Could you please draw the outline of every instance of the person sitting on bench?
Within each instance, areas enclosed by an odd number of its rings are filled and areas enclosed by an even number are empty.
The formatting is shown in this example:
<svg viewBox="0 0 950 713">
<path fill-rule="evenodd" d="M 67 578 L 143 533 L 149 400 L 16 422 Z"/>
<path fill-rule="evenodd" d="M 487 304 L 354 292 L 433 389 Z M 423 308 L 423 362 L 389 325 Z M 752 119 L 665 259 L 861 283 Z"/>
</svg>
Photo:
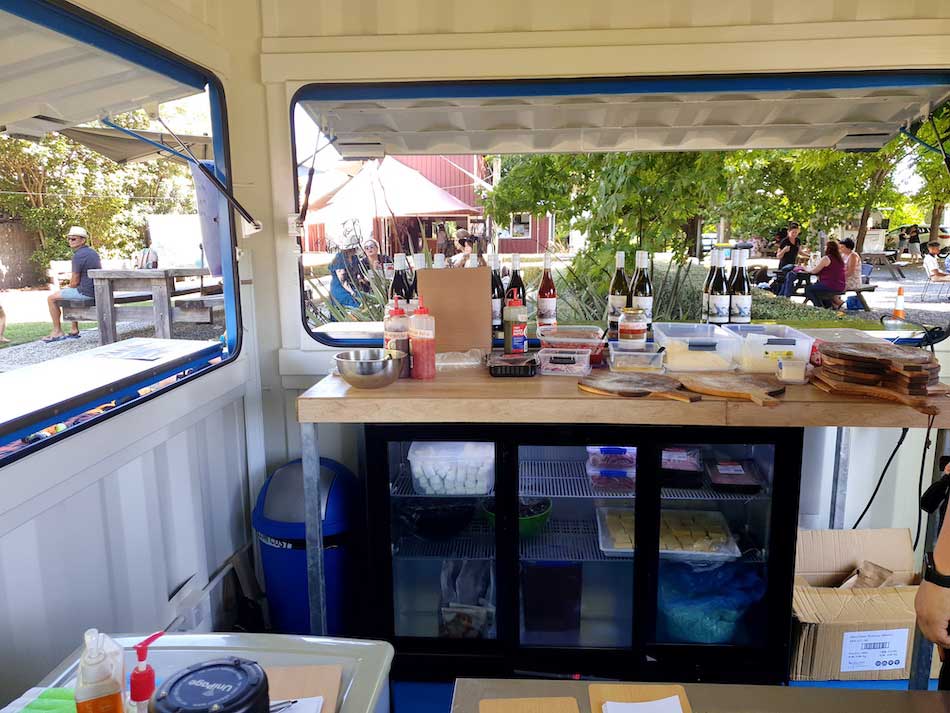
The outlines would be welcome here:
<svg viewBox="0 0 950 713">
<path fill-rule="evenodd" d="M 72 226 L 67 234 L 67 241 L 73 252 L 70 285 L 48 296 L 48 305 L 53 327 L 50 335 L 41 341 L 48 343 L 58 342 L 70 338 L 80 338 L 78 322 L 71 322 L 71 331 L 65 334 L 62 330 L 60 300 L 94 299 L 95 292 L 93 279 L 88 275 L 88 270 L 101 268 L 100 256 L 92 248 L 87 246 L 88 234 L 84 227 Z"/>
<path fill-rule="evenodd" d="M 861 269 L 862 261 L 860 255 L 854 251 L 855 243 L 853 239 L 846 238 L 839 243 L 840 250 L 845 266 L 845 291 L 852 291 L 860 289 L 862 285 L 862 276 Z M 839 309 L 844 303 L 840 297 L 834 296 L 832 300 L 832 305 L 835 309 Z"/>
<path fill-rule="evenodd" d="M 932 282 L 950 282 L 950 274 L 940 269 L 938 255 L 942 245 L 937 241 L 932 241 L 927 243 L 927 255 L 923 259 L 923 266 L 928 279 Z"/>
<path fill-rule="evenodd" d="M 837 241 L 829 240 L 824 255 L 814 268 L 805 271 L 811 274 L 818 274 L 818 281 L 805 287 L 805 300 L 810 301 L 817 307 L 833 308 L 831 297 L 833 293 L 839 293 L 845 290 L 845 265 Z"/>
</svg>

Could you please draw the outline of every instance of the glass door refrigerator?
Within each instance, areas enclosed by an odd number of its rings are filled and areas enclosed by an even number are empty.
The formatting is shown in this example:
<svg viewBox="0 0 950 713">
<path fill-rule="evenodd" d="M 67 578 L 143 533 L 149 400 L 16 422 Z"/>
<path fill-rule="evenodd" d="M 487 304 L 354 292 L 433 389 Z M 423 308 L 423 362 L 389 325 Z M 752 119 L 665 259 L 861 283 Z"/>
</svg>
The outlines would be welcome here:
<svg viewBox="0 0 950 713">
<path fill-rule="evenodd" d="M 369 552 L 366 585 L 371 593 L 362 633 L 394 642 L 397 675 L 448 680 L 458 675 L 587 676 L 646 680 L 787 682 L 802 430 L 664 427 L 441 425 L 437 426 L 368 426 L 366 430 Z"/>
</svg>

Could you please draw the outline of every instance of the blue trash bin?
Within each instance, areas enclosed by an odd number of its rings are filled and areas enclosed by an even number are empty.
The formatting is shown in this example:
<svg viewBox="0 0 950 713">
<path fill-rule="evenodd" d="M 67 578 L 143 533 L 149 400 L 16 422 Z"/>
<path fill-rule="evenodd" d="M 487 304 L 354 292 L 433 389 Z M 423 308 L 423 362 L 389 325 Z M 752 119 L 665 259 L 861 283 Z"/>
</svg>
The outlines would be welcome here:
<svg viewBox="0 0 950 713">
<path fill-rule="evenodd" d="M 252 517 L 252 523 L 258 538 L 272 630 L 279 633 L 310 634 L 310 619 L 306 556 L 302 462 L 298 459 L 283 466 L 269 476 L 260 491 Z M 358 483 L 351 471 L 333 459 L 320 458 L 324 546 L 324 562 L 328 635 L 346 636 L 353 613 L 349 604 L 354 598 L 346 596 L 350 580 L 352 548 L 348 541 L 354 524 L 354 507 L 358 506 Z"/>
</svg>

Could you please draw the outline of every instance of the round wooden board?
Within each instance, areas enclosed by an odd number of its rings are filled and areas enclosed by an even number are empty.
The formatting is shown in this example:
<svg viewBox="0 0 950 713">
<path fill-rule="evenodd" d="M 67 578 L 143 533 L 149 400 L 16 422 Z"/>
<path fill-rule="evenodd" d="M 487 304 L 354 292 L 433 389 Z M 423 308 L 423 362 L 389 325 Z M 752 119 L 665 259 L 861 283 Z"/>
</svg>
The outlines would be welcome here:
<svg viewBox="0 0 950 713">
<path fill-rule="evenodd" d="M 583 387 L 589 387 L 602 392 L 626 396 L 645 395 L 654 392 L 672 391 L 678 389 L 682 386 L 681 382 L 669 376 L 658 374 L 609 374 L 585 377 L 579 380 L 578 384 Z"/>
<path fill-rule="evenodd" d="M 836 359 L 875 363 L 879 362 L 899 364 L 918 365 L 931 364 L 933 357 L 929 352 L 916 348 L 899 346 L 883 341 L 879 344 L 867 343 L 834 343 L 824 342 L 819 345 L 819 350 L 822 356 L 829 356 Z"/>
</svg>

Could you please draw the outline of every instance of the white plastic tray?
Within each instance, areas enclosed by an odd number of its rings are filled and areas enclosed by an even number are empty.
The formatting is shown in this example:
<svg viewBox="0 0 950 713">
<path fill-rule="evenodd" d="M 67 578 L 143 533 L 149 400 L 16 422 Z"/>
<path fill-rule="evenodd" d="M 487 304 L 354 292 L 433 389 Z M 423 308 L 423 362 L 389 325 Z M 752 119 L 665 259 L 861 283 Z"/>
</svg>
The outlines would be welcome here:
<svg viewBox="0 0 950 713">
<path fill-rule="evenodd" d="M 631 558 L 635 550 L 635 546 L 630 549 L 625 549 L 615 548 L 607 526 L 606 520 L 608 512 L 625 512 L 634 513 L 634 508 L 602 507 L 596 508 L 596 519 L 598 531 L 598 539 L 599 547 L 605 556 L 617 558 Z"/>
<path fill-rule="evenodd" d="M 660 555 L 666 559 L 670 560 L 694 562 L 725 561 L 735 560 L 741 557 L 741 553 L 725 518 L 721 512 L 705 510 L 698 511 L 688 510 L 670 510 L 680 514 L 688 514 L 701 513 L 707 516 L 711 516 L 719 522 L 728 535 L 726 543 L 718 546 L 715 551 L 660 550 Z"/>
</svg>

